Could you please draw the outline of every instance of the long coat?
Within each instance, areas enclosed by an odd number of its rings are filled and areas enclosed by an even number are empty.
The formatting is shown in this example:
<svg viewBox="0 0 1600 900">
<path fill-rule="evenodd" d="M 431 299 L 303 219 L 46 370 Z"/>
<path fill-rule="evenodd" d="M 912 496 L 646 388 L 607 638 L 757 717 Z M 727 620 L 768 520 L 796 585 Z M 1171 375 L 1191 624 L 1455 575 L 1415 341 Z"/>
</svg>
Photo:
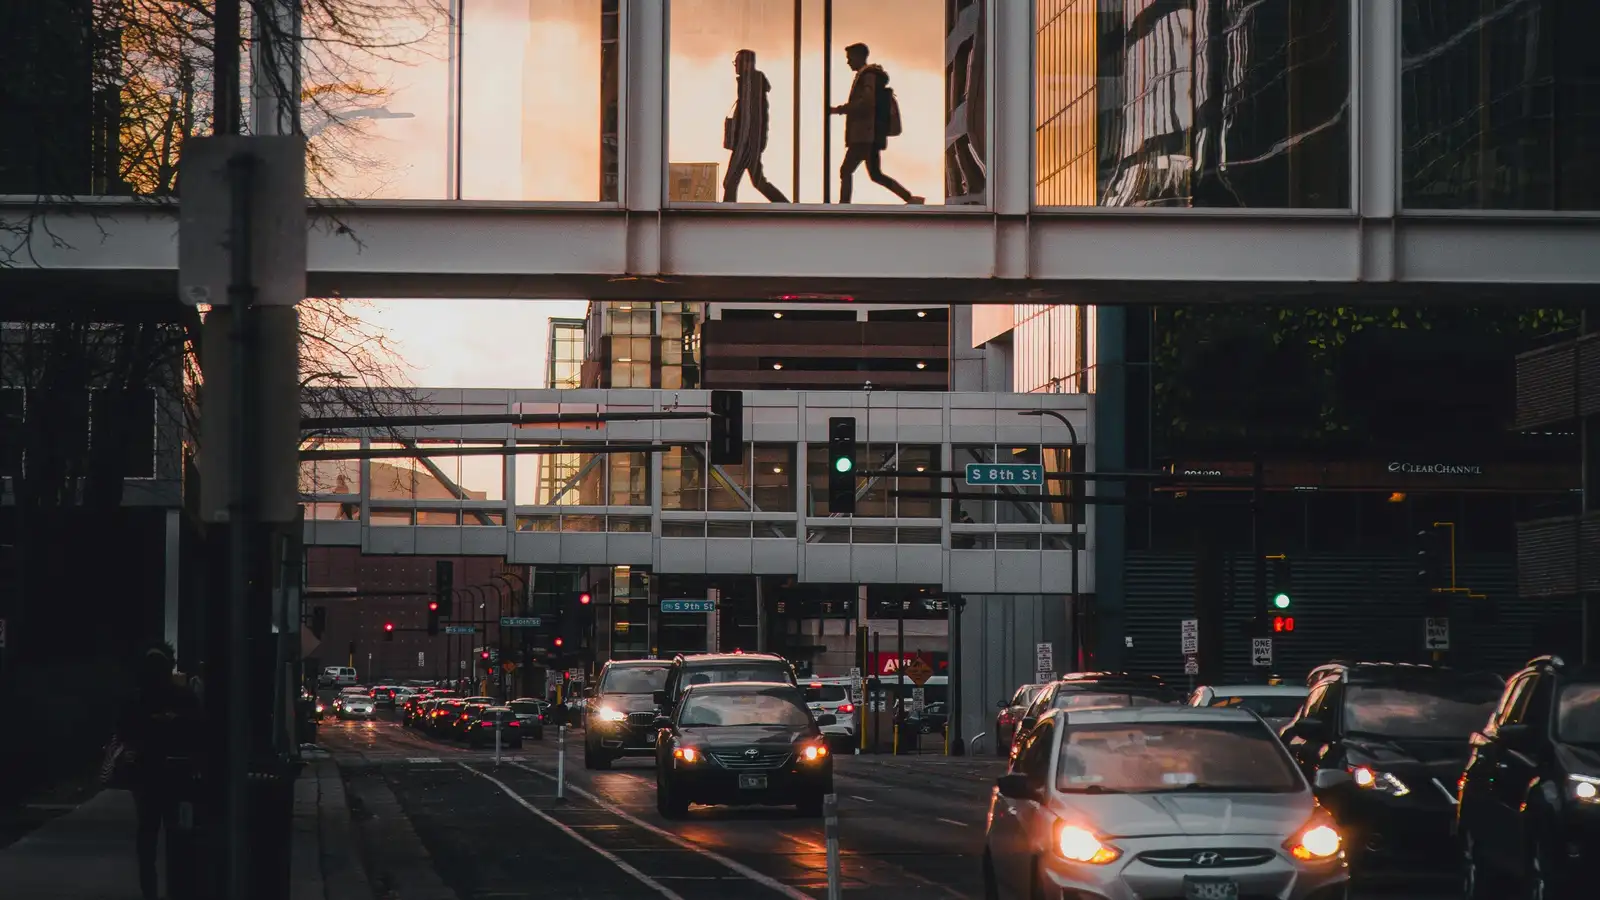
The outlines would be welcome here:
<svg viewBox="0 0 1600 900">
<path fill-rule="evenodd" d="M 878 64 L 863 66 L 854 78 L 846 104 L 845 121 L 845 144 L 850 145 L 872 145 L 882 150 L 887 144 L 886 124 L 887 111 L 879 109 L 879 92 L 889 84 L 888 74 Z"/>
</svg>

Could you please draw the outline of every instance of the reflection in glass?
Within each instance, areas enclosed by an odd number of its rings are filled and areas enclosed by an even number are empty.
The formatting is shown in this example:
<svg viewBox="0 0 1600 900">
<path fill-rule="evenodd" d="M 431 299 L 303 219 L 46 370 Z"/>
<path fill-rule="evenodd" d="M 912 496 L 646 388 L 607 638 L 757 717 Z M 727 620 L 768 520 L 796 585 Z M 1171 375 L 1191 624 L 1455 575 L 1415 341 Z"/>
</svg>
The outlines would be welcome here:
<svg viewBox="0 0 1600 900">
<path fill-rule="evenodd" d="M 1402 77 L 1401 94 L 1403 200 L 1407 207 L 1425 209 L 1600 210 L 1600 178 L 1594 163 L 1600 156 L 1600 101 L 1590 43 L 1600 24 L 1600 4 L 1581 0 L 1401 0 Z"/>
<path fill-rule="evenodd" d="M 1153 4 L 1132 0 L 1039 0 L 1036 9 L 1036 108 L 1037 204 L 1048 206 L 1072 205 L 1339 209 L 1349 206 L 1349 71 L 1350 25 L 1348 0 L 1217 0 L 1201 4 Z"/>
<path fill-rule="evenodd" d="M 616 199 L 616 0 L 364 0 L 377 9 L 362 18 L 370 35 L 356 44 L 326 38 L 308 18 L 303 116 L 313 158 L 309 188 L 314 195 L 367 198 L 595 201 Z"/>
<path fill-rule="evenodd" d="M 742 462 L 736 465 L 715 465 L 709 467 L 709 510 L 751 511 L 752 500 L 748 491 L 752 445 L 746 444 L 743 448 Z"/>
<path fill-rule="evenodd" d="M 352 495 L 361 493 L 361 461 L 353 460 L 313 460 L 300 462 L 299 492 L 303 494 L 329 494 Z M 337 440 L 319 439 L 309 443 L 302 449 L 322 451 L 359 450 L 361 443 L 357 440 Z"/>
<path fill-rule="evenodd" d="M 941 449 L 938 445 L 902 445 L 896 467 L 902 473 L 930 472 L 939 470 Z M 937 518 L 940 514 L 940 500 L 936 498 L 908 497 L 902 496 L 897 498 L 897 516 L 904 518 L 922 517 Z M 903 475 L 896 478 L 895 488 L 902 491 L 934 491 L 940 480 L 930 476 L 920 477 L 910 477 Z"/>
<path fill-rule="evenodd" d="M 606 454 L 576 453 L 541 454 L 521 454 L 516 457 L 516 502 L 520 505 L 551 506 L 606 506 Z"/>
<path fill-rule="evenodd" d="M 649 484 L 650 454 L 646 453 L 614 453 L 609 456 L 610 471 L 609 476 L 610 506 L 646 506 L 650 505 Z"/>
<path fill-rule="evenodd" d="M 661 453 L 662 475 L 662 508 L 677 510 L 705 510 L 705 458 L 702 451 L 678 447 L 673 447 Z"/>
<path fill-rule="evenodd" d="M 752 472 L 753 484 L 751 494 L 756 510 L 764 512 L 793 512 L 795 508 L 794 471 L 794 447 L 790 445 L 757 445 L 754 449 Z"/>
</svg>

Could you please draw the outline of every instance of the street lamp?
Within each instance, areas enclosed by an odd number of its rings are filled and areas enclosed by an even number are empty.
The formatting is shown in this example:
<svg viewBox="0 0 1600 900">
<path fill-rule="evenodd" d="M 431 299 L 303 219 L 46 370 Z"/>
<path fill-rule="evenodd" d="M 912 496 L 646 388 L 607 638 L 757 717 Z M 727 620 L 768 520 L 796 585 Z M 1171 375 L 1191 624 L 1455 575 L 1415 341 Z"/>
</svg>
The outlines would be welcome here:
<svg viewBox="0 0 1600 900">
<path fill-rule="evenodd" d="M 1083 615 L 1080 605 L 1078 581 L 1078 538 L 1081 533 L 1077 521 L 1078 503 L 1071 504 L 1071 516 L 1072 534 L 1070 546 L 1071 551 L 1069 562 L 1072 601 L 1073 637 L 1075 648 L 1076 668 L 1080 670 L 1084 667 Z M 1074 424 L 1060 411 L 1047 409 L 1019 410 L 1018 415 L 1038 417 L 1047 416 L 1056 420 L 1068 429 L 1072 446 L 1069 458 L 1070 468 L 1074 471 L 1078 470 L 1077 457 L 1081 445 Z M 1075 501 L 1078 488 L 1074 483 L 1073 492 Z"/>
</svg>

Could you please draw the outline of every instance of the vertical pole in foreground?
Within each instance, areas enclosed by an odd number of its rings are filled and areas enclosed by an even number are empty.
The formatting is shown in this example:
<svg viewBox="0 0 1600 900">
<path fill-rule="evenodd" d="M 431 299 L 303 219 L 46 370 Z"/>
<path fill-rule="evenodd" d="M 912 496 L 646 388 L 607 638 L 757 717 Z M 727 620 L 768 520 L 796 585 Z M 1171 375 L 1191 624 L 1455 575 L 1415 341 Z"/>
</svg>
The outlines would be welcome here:
<svg viewBox="0 0 1600 900">
<path fill-rule="evenodd" d="M 822 51 L 822 67 L 824 108 L 823 113 L 822 174 L 822 202 L 826 204 L 831 202 L 831 121 L 832 92 L 831 65 L 833 18 L 833 0 L 824 0 L 824 13 Z"/>
<path fill-rule="evenodd" d="M 803 27 L 803 0 L 794 0 L 793 19 L 793 39 L 792 162 L 792 192 L 790 196 L 793 203 L 800 203 L 800 187 L 801 131 Z"/>
<path fill-rule="evenodd" d="M 497 768 L 500 763 L 502 748 L 502 734 L 504 723 L 497 719 L 495 725 L 495 739 L 494 766 Z"/>
<path fill-rule="evenodd" d="M 827 893 L 828 900 L 841 900 L 842 892 L 838 832 L 837 795 L 834 792 L 824 795 L 823 809 L 826 850 Z"/>
<path fill-rule="evenodd" d="M 558 750 L 556 788 L 556 802 L 565 802 L 565 757 L 567 738 L 566 739 L 567 727 L 564 723 L 558 726 Z"/>
</svg>

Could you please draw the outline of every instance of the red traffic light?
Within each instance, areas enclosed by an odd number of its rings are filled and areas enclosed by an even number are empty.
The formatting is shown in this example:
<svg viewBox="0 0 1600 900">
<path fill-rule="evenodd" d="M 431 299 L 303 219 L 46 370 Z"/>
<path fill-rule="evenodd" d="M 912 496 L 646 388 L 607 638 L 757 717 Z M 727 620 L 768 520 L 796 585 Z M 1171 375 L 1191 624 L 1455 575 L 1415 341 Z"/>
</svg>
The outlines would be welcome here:
<svg viewBox="0 0 1600 900">
<path fill-rule="evenodd" d="M 430 612 L 436 612 L 439 608 L 439 604 L 437 600 L 429 601 L 428 608 Z"/>
<path fill-rule="evenodd" d="M 558 636 L 553 639 L 553 643 L 555 647 L 560 647 L 564 645 L 564 639 Z"/>
<path fill-rule="evenodd" d="M 1272 621 L 1272 631 L 1279 633 L 1291 633 L 1295 631 L 1295 619 L 1291 616 L 1275 616 Z"/>
<path fill-rule="evenodd" d="M 580 605 L 587 605 L 591 604 L 592 600 L 591 594 L 587 592 L 584 592 L 579 594 L 578 601 Z"/>
<path fill-rule="evenodd" d="M 490 652 L 486 650 L 480 652 L 481 659 L 488 660 L 490 657 Z"/>
<path fill-rule="evenodd" d="M 395 625 L 391 622 L 386 622 L 384 625 L 384 630 L 387 632 L 393 632 L 395 629 Z"/>
</svg>

